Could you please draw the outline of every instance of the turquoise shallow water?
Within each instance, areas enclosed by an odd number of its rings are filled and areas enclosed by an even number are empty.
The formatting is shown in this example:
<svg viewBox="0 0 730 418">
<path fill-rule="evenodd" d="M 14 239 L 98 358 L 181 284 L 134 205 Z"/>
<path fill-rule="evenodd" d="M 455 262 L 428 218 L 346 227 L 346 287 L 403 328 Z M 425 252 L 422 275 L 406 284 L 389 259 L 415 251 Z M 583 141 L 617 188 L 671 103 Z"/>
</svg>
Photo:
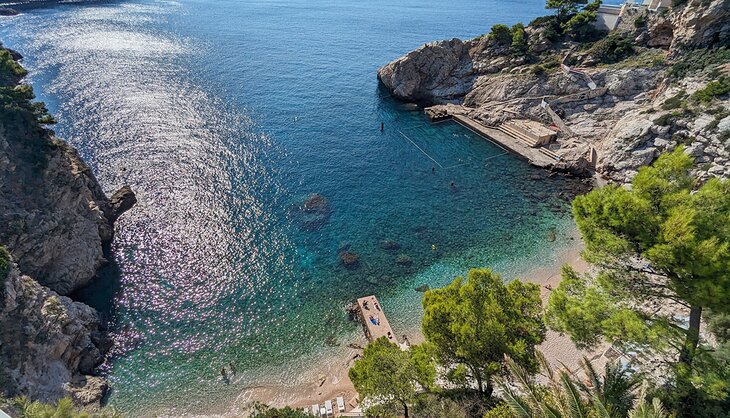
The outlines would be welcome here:
<svg viewBox="0 0 730 418">
<path fill-rule="evenodd" d="M 342 307 L 357 296 L 376 292 L 397 331 L 418 327 L 421 294 L 413 289 L 421 284 L 440 286 L 471 267 L 490 266 L 512 276 L 554 259 L 557 252 L 567 247 L 572 229 L 563 194 L 575 185 L 567 179 L 550 177 L 451 122 L 431 126 L 421 113 L 389 98 L 375 78 L 377 67 L 428 41 L 456 36 L 467 38 L 486 32 L 493 23 L 525 21 L 544 13 L 542 1 L 472 0 L 445 3 L 429 0 L 382 1 L 325 0 L 231 1 L 131 1 L 36 6 L 22 9 L 21 16 L 0 20 L 0 37 L 7 46 L 23 52 L 35 90 L 59 118 L 58 133 L 78 148 L 109 192 L 128 182 L 138 193 L 139 205 L 120 220 L 113 252 L 115 262 L 81 297 L 98 307 L 109 321 L 116 346 L 102 370 L 113 384 L 110 403 L 134 415 L 169 407 L 198 411 L 233 400 L 243 387 L 258 384 L 290 384 L 319 356 L 336 354 L 339 349 L 325 346 L 327 338 L 345 344 L 359 329 L 347 321 Z M 326 197 L 330 212 L 318 218 L 297 209 L 312 192 Z M 239 369 L 237 381 L 228 387 L 219 381 L 218 369 L 233 360 Z M 346 248 L 359 255 L 359 267 L 349 270 L 340 264 L 337 252 Z M 381 249 L 383 239 L 398 242 L 399 250 Z M 413 146 L 413 142 L 439 162 L 439 167 Z M 401 254 L 413 260 L 409 266 L 395 262 Z M 554 243 L 546 238 L 557 230 Z"/>
</svg>

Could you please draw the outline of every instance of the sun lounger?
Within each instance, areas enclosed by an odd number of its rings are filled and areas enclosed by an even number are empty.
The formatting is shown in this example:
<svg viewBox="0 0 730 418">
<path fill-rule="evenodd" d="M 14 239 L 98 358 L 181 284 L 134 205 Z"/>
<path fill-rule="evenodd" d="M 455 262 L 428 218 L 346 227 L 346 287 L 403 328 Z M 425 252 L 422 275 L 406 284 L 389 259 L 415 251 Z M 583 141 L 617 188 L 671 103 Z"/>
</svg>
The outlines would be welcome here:
<svg viewBox="0 0 730 418">
<path fill-rule="evenodd" d="M 327 416 L 326 409 L 323 405 L 320 409 L 320 414 L 322 417 L 326 417 Z"/>
<path fill-rule="evenodd" d="M 325 402 L 325 406 L 327 415 L 332 415 L 333 413 L 333 408 L 331 400 L 326 400 Z"/>
<path fill-rule="evenodd" d="M 302 410 L 305 415 L 309 415 L 310 413 L 310 412 L 309 408 L 305 407 L 303 408 L 302 409 Z"/>
<path fill-rule="evenodd" d="M 343 413 L 345 412 L 345 405 L 343 397 L 337 397 L 336 400 L 337 405 L 338 409 L 338 412 Z"/>
<path fill-rule="evenodd" d="M 319 416 L 320 410 L 320 409 L 318 404 L 313 404 L 312 407 L 312 415 L 317 416 Z"/>
</svg>

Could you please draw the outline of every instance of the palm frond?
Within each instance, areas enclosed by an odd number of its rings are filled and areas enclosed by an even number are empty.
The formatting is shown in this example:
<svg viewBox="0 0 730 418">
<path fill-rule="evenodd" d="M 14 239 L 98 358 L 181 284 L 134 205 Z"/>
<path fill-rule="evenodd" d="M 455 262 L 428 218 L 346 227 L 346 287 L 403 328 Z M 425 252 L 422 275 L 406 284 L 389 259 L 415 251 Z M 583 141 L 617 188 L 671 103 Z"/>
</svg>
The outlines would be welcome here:
<svg viewBox="0 0 730 418">
<path fill-rule="evenodd" d="M 503 396 L 505 401 L 517 418 L 533 418 L 536 416 L 533 412 L 528 402 L 518 395 L 510 388 L 504 384 L 500 384 L 504 392 Z"/>
<path fill-rule="evenodd" d="M 542 412 L 545 417 L 546 418 L 563 418 L 563 416 L 559 410 L 545 403 L 544 402 L 541 406 L 541 408 Z"/>
<path fill-rule="evenodd" d="M 593 406 L 594 414 L 596 418 L 612 418 L 604 402 L 600 399 L 598 395 L 594 393 L 591 398 L 592 406 Z"/>
<path fill-rule="evenodd" d="M 572 416 L 576 418 L 586 418 L 587 414 L 584 407 L 579 391 L 569 376 L 567 372 L 561 372 L 560 379 L 567 403 Z"/>
</svg>

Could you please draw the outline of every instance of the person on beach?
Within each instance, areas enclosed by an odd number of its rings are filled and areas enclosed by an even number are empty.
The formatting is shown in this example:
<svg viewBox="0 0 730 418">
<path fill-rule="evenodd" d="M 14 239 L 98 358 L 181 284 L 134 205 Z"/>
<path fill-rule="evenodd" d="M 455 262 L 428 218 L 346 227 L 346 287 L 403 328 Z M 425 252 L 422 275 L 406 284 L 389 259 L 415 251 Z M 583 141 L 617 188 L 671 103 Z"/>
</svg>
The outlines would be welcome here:
<svg viewBox="0 0 730 418">
<path fill-rule="evenodd" d="M 230 362 L 229 365 L 230 370 L 232 375 L 236 376 L 236 368 L 234 363 L 232 362 Z"/>
<path fill-rule="evenodd" d="M 225 367 L 222 367 L 220 372 L 223 379 L 227 384 L 229 380 L 228 377 Z"/>
</svg>

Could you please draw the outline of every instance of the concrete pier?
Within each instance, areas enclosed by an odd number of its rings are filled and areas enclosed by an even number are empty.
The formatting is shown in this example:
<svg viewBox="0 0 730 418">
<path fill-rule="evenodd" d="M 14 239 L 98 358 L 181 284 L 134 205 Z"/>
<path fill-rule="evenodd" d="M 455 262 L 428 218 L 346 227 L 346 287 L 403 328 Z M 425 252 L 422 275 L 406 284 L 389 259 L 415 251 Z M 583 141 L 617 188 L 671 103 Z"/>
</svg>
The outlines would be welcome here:
<svg viewBox="0 0 730 418">
<path fill-rule="evenodd" d="M 497 129 L 488 127 L 466 116 L 460 115 L 453 115 L 452 119 L 456 122 L 491 141 L 527 160 L 531 164 L 543 168 L 551 168 L 556 164 L 557 160 L 542 147 L 533 148 L 526 143 Z"/>
<path fill-rule="evenodd" d="M 381 337 L 385 337 L 391 342 L 400 345 L 397 340 L 396 336 L 391 327 L 383 310 L 375 296 L 373 295 L 357 299 L 357 304 L 364 330 L 366 336 L 371 343 Z"/>
</svg>

